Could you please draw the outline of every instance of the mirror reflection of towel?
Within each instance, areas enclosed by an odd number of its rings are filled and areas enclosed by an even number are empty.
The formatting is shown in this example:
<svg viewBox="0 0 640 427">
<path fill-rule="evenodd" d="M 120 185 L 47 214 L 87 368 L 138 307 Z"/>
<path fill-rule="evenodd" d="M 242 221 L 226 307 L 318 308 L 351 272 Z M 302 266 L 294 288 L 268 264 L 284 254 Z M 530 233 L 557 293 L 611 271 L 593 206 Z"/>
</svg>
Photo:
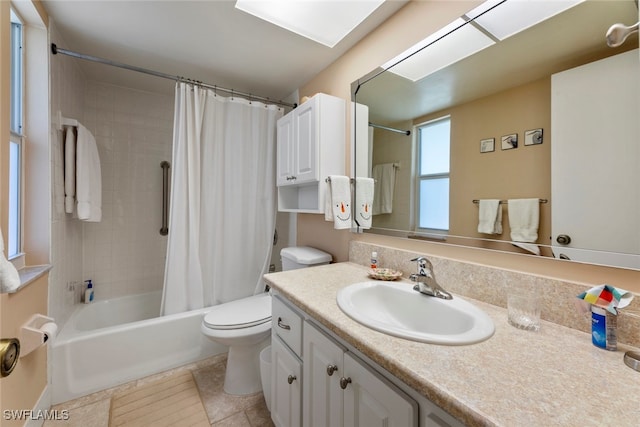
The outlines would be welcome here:
<svg viewBox="0 0 640 427">
<path fill-rule="evenodd" d="M 372 174 L 376 184 L 374 189 L 373 210 L 373 215 L 384 214 L 392 214 L 395 183 L 395 176 L 396 170 L 393 163 L 385 163 L 387 164 L 374 165 Z"/>
<path fill-rule="evenodd" d="M 535 243 L 538 238 L 539 214 L 539 198 L 533 199 L 512 199 L 508 200 L 508 208 L 509 222 L 511 230 L 511 240 L 518 242 L 524 242 Z"/>
<path fill-rule="evenodd" d="M 354 213 L 355 217 L 354 220 L 361 229 L 370 229 L 372 222 L 372 206 L 374 199 L 375 184 L 373 178 L 356 177 L 355 182 L 355 206 Z"/>
<path fill-rule="evenodd" d="M 486 199 L 482 200 L 479 200 L 479 214 L 478 232 L 486 234 L 502 234 L 502 211 L 499 199 Z"/>
</svg>

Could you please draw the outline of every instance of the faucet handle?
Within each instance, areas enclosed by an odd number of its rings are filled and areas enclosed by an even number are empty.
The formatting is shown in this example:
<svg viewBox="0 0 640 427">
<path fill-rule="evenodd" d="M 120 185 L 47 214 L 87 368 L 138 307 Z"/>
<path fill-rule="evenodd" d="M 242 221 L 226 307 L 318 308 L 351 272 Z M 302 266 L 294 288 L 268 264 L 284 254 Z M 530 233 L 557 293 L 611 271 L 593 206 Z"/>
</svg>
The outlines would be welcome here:
<svg viewBox="0 0 640 427">
<path fill-rule="evenodd" d="M 430 262 L 427 258 L 421 256 L 410 260 L 413 262 L 417 262 L 419 273 L 421 275 L 425 275 L 425 269 L 427 269 L 432 270 L 432 266 Z"/>
</svg>

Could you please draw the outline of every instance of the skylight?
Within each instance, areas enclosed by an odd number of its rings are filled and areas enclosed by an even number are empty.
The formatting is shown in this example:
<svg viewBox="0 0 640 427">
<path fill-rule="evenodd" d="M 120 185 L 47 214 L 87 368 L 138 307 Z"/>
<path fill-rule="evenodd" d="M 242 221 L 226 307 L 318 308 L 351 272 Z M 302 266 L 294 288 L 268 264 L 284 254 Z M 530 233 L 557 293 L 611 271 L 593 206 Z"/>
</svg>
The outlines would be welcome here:
<svg viewBox="0 0 640 427">
<path fill-rule="evenodd" d="M 352 0 L 338 1 L 316 0 L 237 0 L 235 7 L 250 14 L 329 47 L 333 47 L 352 31 L 382 4 L 386 0 Z"/>
<path fill-rule="evenodd" d="M 481 5 L 384 64 L 381 67 L 413 81 L 417 81 L 436 71 L 441 69 L 494 44 L 494 41 L 500 41 L 574 6 L 585 0 L 487 0 Z M 475 22 L 462 26 L 465 22 L 475 18 Z M 481 16 L 480 15 L 494 6 L 496 7 Z M 399 63 L 397 62 L 411 55 L 411 57 Z M 453 30 L 461 26 L 460 28 L 447 35 Z"/>
</svg>

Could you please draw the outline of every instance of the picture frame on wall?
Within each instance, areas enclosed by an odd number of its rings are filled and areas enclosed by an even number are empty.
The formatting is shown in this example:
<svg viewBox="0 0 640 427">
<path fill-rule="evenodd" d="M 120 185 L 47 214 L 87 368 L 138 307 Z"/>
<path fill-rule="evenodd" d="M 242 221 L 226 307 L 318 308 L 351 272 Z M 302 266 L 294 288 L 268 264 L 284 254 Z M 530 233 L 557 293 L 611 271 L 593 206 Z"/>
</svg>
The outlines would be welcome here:
<svg viewBox="0 0 640 427">
<path fill-rule="evenodd" d="M 524 144 L 525 146 L 542 144 L 543 140 L 543 128 L 534 129 L 525 131 L 524 140 Z"/>
<path fill-rule="evenodd" d="M 491 152 L 495 151 L 495 139 L 493 138 L 487 138 L 489 139 L 484 139 L 480 141 L 480 152 L 483 153 Z"/>
<path fill-rule="evenodd" d="M 501 146 L 502 150 L 508 150 L 513 149 L 518 147 L 518 135 L 516 134 L 510 134 L 501 137 Z"/>
</svg>

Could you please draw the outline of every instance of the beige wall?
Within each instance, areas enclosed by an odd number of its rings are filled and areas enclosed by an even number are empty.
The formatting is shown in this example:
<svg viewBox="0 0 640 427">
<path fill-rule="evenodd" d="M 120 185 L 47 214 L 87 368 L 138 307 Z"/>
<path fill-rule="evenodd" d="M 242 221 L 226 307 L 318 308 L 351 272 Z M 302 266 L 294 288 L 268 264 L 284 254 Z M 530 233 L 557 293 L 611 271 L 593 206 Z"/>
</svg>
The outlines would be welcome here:
<svg viewBox="0 0 640 427">
<path fill-rule="evenodd" d="M 367 234 L 356 235 L 345 231 L 336 231 L 321 215 L 299 214 L 298 219 L 298 244 L 316 246 L 333 254 L 337 261 L 348 260 L 348 242 L 353 239 L 367 241 L 377 244 L 422 252 L 427 255 L 441 256 L 530 273 L 589 284 L 607 283 L 640 292 L 640 271 L 635 271 L 586 265 L 536 257 L 426 242 Z M 300 89 L 301 96 L 320 92 L 324 92 L 350 100 L 350 84 L 400 52 L 474 7 L 480 2 L 412 1 L 357 45 Z M 521 152 L 531 151 L 531 146 Z M 347 154 L 350 147 L 345 147 Z M 351 169 L 348 162 L 347 170 Z"/>
<path fill-rule="evenodd" d="M 481 1 L 445 1 L 422 0 L 410 2 L 368 36 L 299 90 L 300 97 L 321 92 L 351 100 L 350 87 L 351 83 L 393 57 L 481 3 Z M 355 236 L 348 232 L 334 230 L 332 224 L 324 221 L 323 215 L 298 214 L 298 244 L 314 246 L 331 253 L 336 261 L 348 260 L 348 242 Z M 350 146 L 346 146 L 346 172 L 351 170 Z M 349 133 L 345 140 L 350 141 Z M 348 123 L 350 118 L 348 112 Z"/>
<path fill-rule="evenodd" d="M 31 123 L 29 137 L 25 150 L 28 155 L 35 154 L 26 165 L 26 186 L 32 198 L 27 197 L 25 201 L 25 228 L 30 229 L 25 234 L 25 251 L 30 254 L 26 261 L 32 264 L 48 262 L 49 233 L 47 223 L 49 215 L 48 137 L 49 131 L 47 71 L 46 29 L 43 23 L 47 22 L 42 6 L 39 2 L 32 4 L 23 1 L 21 6 L 29 16 L 22 16 L 39 29 L 25 39 L 42 54 L 42 61 L 34 66 L 42 84 L 35 89 L 32 85 L 27 91 L 26 108 L 38 118 Z M 45 346 L 20 359 L 14 371 L 10 376 L 0 379 L 0 412 L 6 409 L 25 410 L 34 409 L 47 384 L 47 351 Z M 10 11 L 9 1 L 0 1 L 0 225 L 5 231 L 8 223 L 7 201 L 8 197 L 9 107 L 10 52 L 9 47 Z M 35 313 L 47 314 L 48 279 L 45 275 L 14 294 L 0 294 L 0 335 L 4 338 L 18 337 L 20 327 Z M 10 421 L 2 419 L 2 426 L 13 426 L 23 425 L 25 420 Z M 36 163 L 45 159 L 45 164 Z"/>
</svg>

